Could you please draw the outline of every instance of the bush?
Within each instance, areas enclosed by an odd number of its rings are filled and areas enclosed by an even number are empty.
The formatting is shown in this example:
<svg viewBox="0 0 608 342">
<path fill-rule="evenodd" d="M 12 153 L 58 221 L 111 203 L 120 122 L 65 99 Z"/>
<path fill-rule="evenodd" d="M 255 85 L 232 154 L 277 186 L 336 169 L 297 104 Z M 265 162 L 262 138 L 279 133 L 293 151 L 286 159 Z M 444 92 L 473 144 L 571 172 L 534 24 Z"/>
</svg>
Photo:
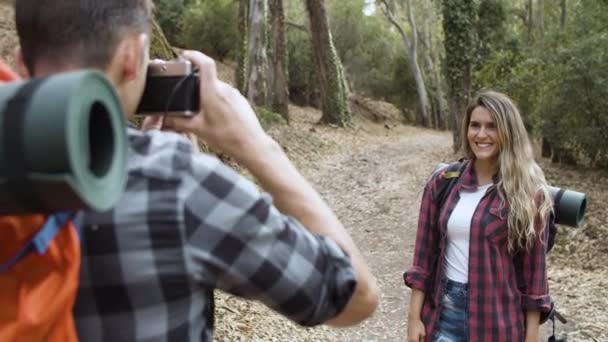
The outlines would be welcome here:
<svg viewBox="0 0 608 342">
<path fill-rule="evenodd" d="M 268 109 L 260 106 L 255 108 L 256 113 L 259 121 L 262 126 L 265 130 L 273 126 L 278 125 L 282 125 L 286 124 L 286 120 L 279 114 Z"/>
<path fill-rule="evenodd" d="M 239 40 L 239 35 L 237 23 L 238 19 L 238 2 L 230 0 L 207 0 L 203 1 L 195 1 L 186 8 L 183 20 L 183 29 L 179 40 L 180 44 L 189 48 L 199 50 L 221 61 L 228 57 L 234 57 L 236 49 L 236 45 Z"/>
<path fill-rule="evenodd" d="M 179 44 L 179 36 L 182 29 L 182 19 L 184 12 L 184 5 L 183 0 L 155 0 L 155 16 L 167 39 L 172 45 Z"/>
</svg>

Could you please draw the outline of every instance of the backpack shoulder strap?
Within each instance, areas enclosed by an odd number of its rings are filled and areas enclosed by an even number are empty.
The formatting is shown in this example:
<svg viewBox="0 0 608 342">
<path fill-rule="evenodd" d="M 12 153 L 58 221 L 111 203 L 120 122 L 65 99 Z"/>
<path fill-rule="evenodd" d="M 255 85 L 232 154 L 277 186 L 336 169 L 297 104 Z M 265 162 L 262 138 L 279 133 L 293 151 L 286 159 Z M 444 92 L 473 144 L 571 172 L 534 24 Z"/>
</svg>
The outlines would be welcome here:
<svg viewBox="0 0 608 342">
<path fill-rule="evenodd" d="M 27 256 L 30 252 L 35 251 L 40 255 L 44 254 L 52 241 L 60 230 L 64 227 L 66 227 L 68 222 L 73 221 L 75 214 L 71 213 L 62 212 L 50 215 L 37 233 L 8 261 L 0 265 L 0 274 L 5 273 L 21 260 Z"/>
<path fill-rule="evenodd" d="M 461 161 L 454 163 L 450 164 L 444 169 L 439 172 L 441 172 L 440 177 L 442 178 L 440 186 L 435 198 L 437 206 L 441 207 L 447 198 L 448 195 L 463 171 L 466 165 L 466 161 Z"/>
</svg>

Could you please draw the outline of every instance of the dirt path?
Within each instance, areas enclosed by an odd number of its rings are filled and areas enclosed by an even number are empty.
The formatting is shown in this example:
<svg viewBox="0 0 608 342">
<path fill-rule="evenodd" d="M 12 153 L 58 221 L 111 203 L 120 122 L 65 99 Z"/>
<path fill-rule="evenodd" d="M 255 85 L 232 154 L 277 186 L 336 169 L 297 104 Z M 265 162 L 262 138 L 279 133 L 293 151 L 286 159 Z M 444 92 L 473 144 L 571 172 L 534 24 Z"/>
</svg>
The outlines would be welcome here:
<svg viewBox="0 0 608 342">
<path fill-rule="evenodd" d="M 428 131 L 420 131 L 387 143 L 376 145 L 357 153 L 335 156 L 323 162 L 319 168 L 308 173 L 311 180 L 331 204 L 360 247 L 378 279 L 382 294 L 381 305 L 374 317 L 357 328 L 343 331 L 339 340 L 344 341 L 402 341 L 406 333 L 405 321 L 407 304 L 407 298 L 402 279 L 403 269 L 410 264 L 415 237 L 417 216 L 422 188 L 430 172 L 445 152 L 445 146 L 449 146 L 451 137 L 443 133 Z"/>
</svg>

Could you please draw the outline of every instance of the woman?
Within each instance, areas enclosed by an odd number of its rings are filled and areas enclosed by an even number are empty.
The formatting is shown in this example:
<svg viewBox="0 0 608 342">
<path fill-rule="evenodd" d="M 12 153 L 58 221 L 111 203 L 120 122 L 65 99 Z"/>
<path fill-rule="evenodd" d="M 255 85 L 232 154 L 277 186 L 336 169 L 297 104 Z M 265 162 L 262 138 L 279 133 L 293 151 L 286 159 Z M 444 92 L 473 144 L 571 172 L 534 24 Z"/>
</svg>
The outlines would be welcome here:
<svg viewBox="0 0 608 342">
<path fill-rule="evenodd" d="M 534 160 L 532 148 L 520 114 L 513 102 L 506 95 L 493 91 L 484 91 L 475 98 L 467 110 L 462 126 L 463 146 L 468 158 L 461 174 L 439 209 L 435 198 L 444 179 L 441 172 L 437 172 L 425 186 L 420 213 L 413 265 L 404 275 L 405 284 L 412 289 L 408 319 L 408 341 L 538 341 L 540 312 L 548 312 L 550 307 L 545 259 L 548 219 L 552 209 L 552 201 L 543 172 Z"/>
</svg>

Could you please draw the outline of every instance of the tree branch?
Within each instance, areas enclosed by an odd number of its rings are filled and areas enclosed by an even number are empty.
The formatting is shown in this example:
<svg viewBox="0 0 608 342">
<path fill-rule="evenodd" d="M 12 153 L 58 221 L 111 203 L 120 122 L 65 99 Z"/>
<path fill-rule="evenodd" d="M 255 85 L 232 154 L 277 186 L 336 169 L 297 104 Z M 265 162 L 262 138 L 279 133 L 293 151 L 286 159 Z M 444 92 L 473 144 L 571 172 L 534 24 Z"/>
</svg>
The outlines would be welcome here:
<svg viewBox="0 0 608 342">
<path fill-rule="evenodd" d="M 406 46 L 406 48 L 409 52 L 411 49 L 411 44 L 409 40 L 406 38 L 408 37 L 403 27 L 399 22 L 395 16 L 389 5 L 387 0 L 380 0 L 380 4 L 384 6 L 380 6 L 383 12 L 390 22 L 399 30 L 400 34 L 401 35 Z"/>
<path fill-rule="evenodd" d="M 302 31 L 309 33 L 309 31 L 307 27 L 305 25 L 297 23 L 287 20 L 284 22 L 290 27 L 295 28 Z"/>
<path fill-rule="evenodd" d="M 418 34 L 416 24 L 414 19 L 413 10 L 412 0 L 407 0 L 408 6 L 408 10 L 407 8 L 408 16 L 408 20 L 410 24 L 412 32 L 412 36 L 411 43 L 413 52 L 416 53 L 417 49 L 418 39 Z"/>
</svg>

